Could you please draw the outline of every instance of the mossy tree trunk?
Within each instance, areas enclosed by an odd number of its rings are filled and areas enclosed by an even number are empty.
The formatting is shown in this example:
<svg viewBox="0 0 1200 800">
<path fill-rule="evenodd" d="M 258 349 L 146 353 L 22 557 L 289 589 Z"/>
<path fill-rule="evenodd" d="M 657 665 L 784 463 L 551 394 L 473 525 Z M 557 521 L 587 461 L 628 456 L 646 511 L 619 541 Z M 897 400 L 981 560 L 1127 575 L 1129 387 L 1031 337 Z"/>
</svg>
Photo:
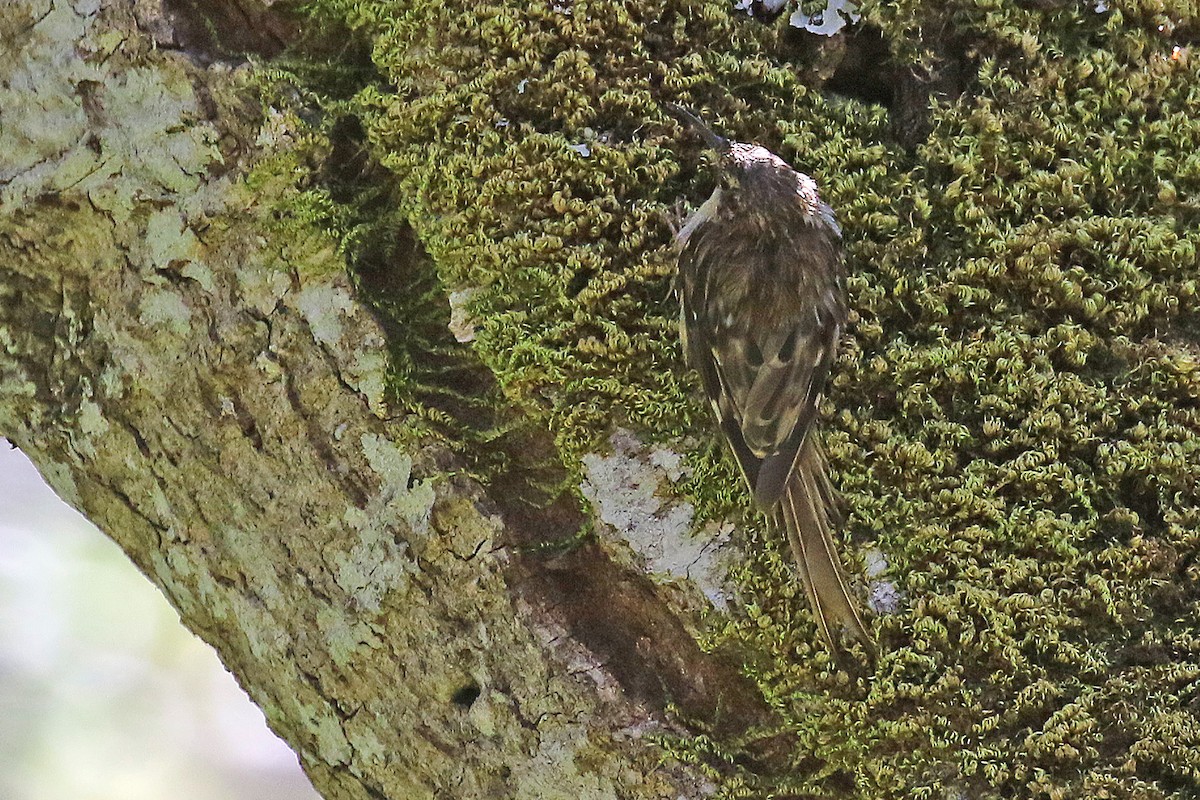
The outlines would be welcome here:
<svg viewBox="0 0 1200 800">
<path fill-rule="evenodd" d="M 1200 793 L 1200 203 L 1200 70 L 1193 13 L 1170 3 L 863 3 L 858 23 L 832 39 L 750 19 L 724 0 L 493 2 L 312 0 L 309 22 L 346 35 L 317 37 L 305 59 L 272 61 L 300 27 L 257 1 L 18 0 L 0 14 L 0 431 L 29 454 L 58 492 L 110 534 L 223 658 L 328 797 L 923 797 L 1190 798 Z M 692 103 L 733 137 L 760 141 L 815 177 L 845 230 L 852 318 L 822 411 L 829 463 L 845 504 L 845 554 L 856 575 L 868 561 L 880 661 L 839 671 L 818 644 L 781 544 L 762 532 L 678 354 L 667 207 L 711 190 L 703 159 L 656 106 L 661 99 Z"/>
</svg>

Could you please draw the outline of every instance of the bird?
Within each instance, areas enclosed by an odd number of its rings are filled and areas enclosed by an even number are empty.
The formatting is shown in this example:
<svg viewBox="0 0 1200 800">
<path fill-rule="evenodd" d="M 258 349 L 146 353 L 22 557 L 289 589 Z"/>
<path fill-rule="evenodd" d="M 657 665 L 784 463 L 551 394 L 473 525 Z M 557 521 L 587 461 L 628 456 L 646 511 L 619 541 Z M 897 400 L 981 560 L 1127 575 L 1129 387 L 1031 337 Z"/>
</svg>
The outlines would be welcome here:
<svg viewBox="0 0 1200 800">
<path fill-rule="evenodd" d="M 717 136 L 695 113 L 669 102 L 663 107 L 716 153 L 718 183 L 712 194 L 675 233 L 678 261 L 675 289 L 680 305 L 680 334 L 686 361 L 699 375 L 722 433 L 751 492 L 754 507 L 785 534 L 820 635 L 836 660 L 841 653 L 834 626 L 840 626 L 861 643 L 872 661 L 877 649 L 848 585 L 834 538 L 837 502 L 818 435 L 818 411 L 848 314 L 841 232 L 831 207 L 820 199 L 815 181 L 764 147 Z"/>
</svg>

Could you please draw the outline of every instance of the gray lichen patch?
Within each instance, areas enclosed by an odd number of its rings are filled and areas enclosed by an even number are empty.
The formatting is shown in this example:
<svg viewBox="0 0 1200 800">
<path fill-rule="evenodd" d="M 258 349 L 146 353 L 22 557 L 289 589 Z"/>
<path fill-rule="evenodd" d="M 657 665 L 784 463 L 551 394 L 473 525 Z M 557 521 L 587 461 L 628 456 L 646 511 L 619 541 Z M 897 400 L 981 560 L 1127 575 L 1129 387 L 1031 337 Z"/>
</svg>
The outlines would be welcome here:
<svg viewBox="0 0 1200 800">
<path fill-rule="evenodd" d="M 407 525 L 420 532 L 427 530 L 435 495 L 429 479 L 412 482 L 412 457 L 395 443 L 374 434 L 364 434 L 360 440 L 365 455 L 371 467 L 379 476 L 381 480 L 379 499 L 386 504 L 390 514 L 398 515 Z"/>
<path fill-rule="evenodd" d="M 172 193 L 196 190 L 211 164 L 220 160 L 214 128 L 193 122 L 199 116 L 193 87 L 183 70 L 148 69 L 121 63 L 123 54 L 108 62 L 122 43 L 96 28 L 98 15 L 81 14 L 69 3 L 51 3 L 40 16 L 32 13 L 21 32 L 5 40 L 17 42 L 21 50 L 8 61 L 14 65 L 0 89 L 0 107 L 5 108 L 5 125 L 0 128 L 0 152 L 5 153 L 5 167 L 0 168 L 0 207 L 24 205 L 39 196 L 66 191 L 86 195 L 93 205 L 121 220 L 137 208 L 148 192 Z M 182 112 L 193 124 L 178 125 Z M 19 10 L 12 10 L 12 19 L 20 20 Z"/>
<path fill-rule="evenodd" d="M 305 286 L 294 299 L 295 306 L 303 314 L 316 341 L 335 355 L 338 363 L 342 365 L 340 378 L 362 394 L 372 412 L 379 416 L 384 415 L 388 365 L 384 338 L 377 333 L 370 333 L 365 337 L 361 336 L 362 321 L 359 317 L 367 312 L 354 300 L 347 286 L 332 280 L 327 282 L 317 281 Z M 348 326 L 353 332 L 353 336 L 346 336 Z"/>
<path fill-rule="evenodd" d="M 410 485 L 412 458 L 396 445 L 375 434 L 364 434 L 360 441 L 368 462 L 380 479 L 378 489 L 368 500 L 365 508 L 348 507 L 342 521 L 357 539 L 348 552 L 335 553 L 331 558 L 338 583 L 354 602 L 356 607 L 368 612 L 378 612 L 385 595 L 403 586 L 409 575 L 418 570 L 406 542 L 396 540 L 395 531 L 401 529 L 421 533 L 427 531 L 434 498 L 433 486 L 426 480 Z"/>
<path fill-rule="evenodd" d="M 182 269 L 186 265 L 196 261 L 202 256 L 202 244 L 181 216 L 177 208 L 157 210 L 151 213 L 145 227 L 144 250 L 142 258 L 146 266 L 158 270 Z M 210 278 L 205 288 L 211 292 L 212 286 Z"/>
<path fill-rule="evenodd" d="M 335 347 L 342 342 L 343 332 L 341 317 L 352 313 L 356 306 L 348 291 L 336 286 L 319 284 L 305 286 L 296 297 L 296 306 L 304 315 L 315 338 L 325 346 Z"/>
<path fill-rule="evenodd" d="M 337 717 L 324 707 L 314 705 L 303 708 L 305 718 L 309 720 L 309 726 L 313 733 L 318 757 L 327 764 L 332 765 L 348 764 L 352 759 L 354 752 Z"/>
<path fill-rule="evenodd" d="M 378 612 L 383 597 L 389 592 L 401 587 L 408 575 L 416 570 L 406 544 L 394 542 L 387 521 L 372 517 L 369 510 L 349 509 L 344 519 L 347 526 L 357 534 L 358 540 L 348 552 L 335 553 L 331 557 L 339 586 L 352 598 L 356 607 L 368 612 Z"/>
<path fill-rule="evenodd" d="M 335 665 L 342 668 L 351 663 L 357 650 L 364 646 L 375 648 L 381 646 L 381 641 L 368 623 L 359 618 L 354 611 L 326 606 L 318 611 L 316 619 L 317 625 L 329 648 L 330 655 Z"/>
<path fill-rule="evenodd" d="M 682 457 L 666 448 L 648 449 L 628 430 L 618 429 L 609 437 L 613 450 L 610 455 L 588 454 L 583 457 L 584 479 L 581 489 L 596 511 L 606 538 L 626 544 L 641 560 L 646 571 L 652 574 L 692 581 L 716 607 L 724 609 L 726 604 L 728 567 L 725 558 L 732 526 L 707 525 L 698 532 L 694 531 L 695 508 L 689 502 L 670 498 L 663 490 L 683 476 Z"/>
<path fill-rule="evenodd" d="M 869 548 L 862 553 L 866 574 L 869 581 L 869 593 L 868 602 L 872 610 L 880 614 L 899 613 L 905 600 L 904 594 L 893 578 L 888 575 L 890 566 L 885 553 L 877 548 Z"/>
<path fill-rule="evenodd" d="M 475 287 L 450 292 L 448 297 L 451 310 L 451 318 L 449 324 L 449 328 L 456 341 L 463 343 L 471 343 L 475 337 L 475 329 L 477 322 L 474 318 L 469 308 L 471 297 L 479 292 Z"/>
<path fill-rule="evenodd" d="M 617 800 L 616 788 L 610 779 L 586 767 L 587 752 L 593 745 L 582 726 L 565 726 L 555 730 L 554 735 L 542 737 L 533 759 L 526 761 L 515 778 L 519 797 L 541 798 L 545 800 Z"/>
<path fill-rule="evenodd" d="M 142 297 L 141 305 L 140 322 L 148 327 L 163 326 L 179 336 L 186 336 L 191 328 L 192 312 L 186 303 L 177 293 L 163 290 L 149 293 Z"/>
</svg>

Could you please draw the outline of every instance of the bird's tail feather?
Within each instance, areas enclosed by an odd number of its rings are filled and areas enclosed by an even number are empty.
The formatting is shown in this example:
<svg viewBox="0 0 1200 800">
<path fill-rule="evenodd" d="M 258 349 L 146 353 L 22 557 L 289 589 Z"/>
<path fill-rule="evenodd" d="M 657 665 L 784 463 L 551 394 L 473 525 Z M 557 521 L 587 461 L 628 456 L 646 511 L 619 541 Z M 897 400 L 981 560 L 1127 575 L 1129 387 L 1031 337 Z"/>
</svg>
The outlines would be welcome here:
<svg viewBox="0 0 1200 800">
<path fill-rule="evenodd" d="M 831 530 L 832 490 L 826 475 L 823 456 L 817 443 L 810 436 L 787 484 L 780 506 L 780 517 L 812 610 L 822 637 L 833 654 L 841 652 L 830 623 L 840 624 L 861 641 L 871 658 L 875 658 L 875 643 L 864 623 L 848 586 L 836 549 Z"/>
</svg>

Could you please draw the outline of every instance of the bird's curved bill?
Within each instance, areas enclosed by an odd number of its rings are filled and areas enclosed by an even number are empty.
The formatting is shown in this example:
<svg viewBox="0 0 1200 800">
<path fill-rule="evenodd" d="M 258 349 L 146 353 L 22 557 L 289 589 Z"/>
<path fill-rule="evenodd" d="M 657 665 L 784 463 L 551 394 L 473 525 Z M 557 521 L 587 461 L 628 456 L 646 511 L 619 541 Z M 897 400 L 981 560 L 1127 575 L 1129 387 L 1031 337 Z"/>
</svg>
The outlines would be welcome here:
<svg viewBox="0 0 1200 800">
<path fill-rule="evenodd" d="M 719 152 L 727 151 L 730 146 L 729 140 L 717 135 L 695 114 L 689 110 L 675 103 L 665 102 L 662 107 L 666 111 L 680 121 L 689 129 L 700 136 L 706 144 Z"/>
</svg>

